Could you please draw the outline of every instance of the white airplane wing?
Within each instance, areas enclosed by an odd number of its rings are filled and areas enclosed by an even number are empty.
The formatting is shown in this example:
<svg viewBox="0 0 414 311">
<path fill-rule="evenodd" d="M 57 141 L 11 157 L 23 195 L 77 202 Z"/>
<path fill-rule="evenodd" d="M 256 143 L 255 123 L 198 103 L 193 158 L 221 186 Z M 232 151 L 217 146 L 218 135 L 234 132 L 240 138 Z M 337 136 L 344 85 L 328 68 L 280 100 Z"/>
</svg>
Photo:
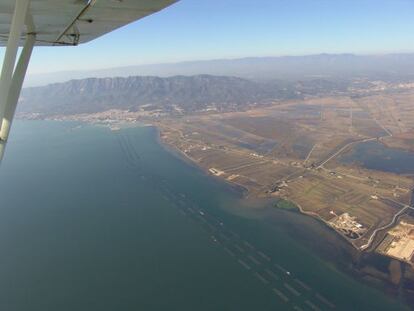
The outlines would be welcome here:
<svg viewBox="0 0 414 311">
<path fill-rule="evenodd" d="M 154 13 L 172 4 L 179 0 L 0 0 L 0 46 L 5 46 L 6 50 L 0 77 L 0 162 L 3 156 L 19 96 L 29 61 L 34 46 L 49 46 L 76 45 L 87 42 L 132 22 Z M 20 56 L 17 62 L 18 46 L 23 46 Z"/>
<path fill-rule="evenodd" d="M 32 19 L 27 23 L 27 32 L 31 32 L 36 33 L 36 45 L 50 46 L 51 45 L 74 45 L 87 42 L 127 24 L 154 13 L 168 6 L 178 0 L 31 0 L 28 9 L 28 19 Z M 9 36 L 13 14 L 15 9 L 16 0 L 0 0 L 0 46 L 5 46 Z M 19 44 L 23 45 L 23 39 Z"/>
</svg>

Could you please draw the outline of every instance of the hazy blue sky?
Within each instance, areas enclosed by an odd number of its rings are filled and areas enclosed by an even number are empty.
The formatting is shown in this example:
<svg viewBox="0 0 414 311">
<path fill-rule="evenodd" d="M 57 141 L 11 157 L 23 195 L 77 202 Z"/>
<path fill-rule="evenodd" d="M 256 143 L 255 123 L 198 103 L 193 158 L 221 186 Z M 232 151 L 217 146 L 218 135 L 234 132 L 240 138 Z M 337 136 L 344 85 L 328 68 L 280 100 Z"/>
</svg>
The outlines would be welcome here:
<svg viewBox="0 0 414 311">
<path fill-rule="evenodd" d="M 365 53 L 414 52 L 414 0 L 183 0 L 169 8 L 84 45 L 78 47 L 36 48 L 29 71 L 35 73 L 65 70 L 94 69 L 139 64 L 220 58 L 235 58 L 249 56 L 264 56 L 310 54 L 326 52 L 331 53 Z"/>
</svg>

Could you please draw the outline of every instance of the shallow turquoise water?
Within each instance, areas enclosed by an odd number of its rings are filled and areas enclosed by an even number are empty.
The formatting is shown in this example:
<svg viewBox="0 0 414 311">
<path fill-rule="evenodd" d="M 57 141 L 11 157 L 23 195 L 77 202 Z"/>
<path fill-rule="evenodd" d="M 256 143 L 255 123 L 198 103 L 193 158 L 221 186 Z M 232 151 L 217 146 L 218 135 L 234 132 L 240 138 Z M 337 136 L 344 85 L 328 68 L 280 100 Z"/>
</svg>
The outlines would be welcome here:
<svg viewBox="0 0 414 311">
<path fill-rule="evenodd" d="M 149 127 L 125 129 L 119 132 L 112 132 L 105 128 L 87 125 L 77 129 L 77 124 L 39 121 L 16 122 L 0 174 L 0 310 L 250 310 L 291 310 L 295 307 L 306 310 L 316 307 L 322 310 L 331 310 L 333 305 L 339 310 L 399 310 L 400 306 L 380 292 L 358 282 L 337 271 L 332 265 L 322 260 L 308 247 L 277 223 L 290 221 L 299 223 L 303 217 L 268 208 L 254 211 L 240 201 L 236 192 L 168 153 L 157 143 L 155 130 Z"/>
</svg>

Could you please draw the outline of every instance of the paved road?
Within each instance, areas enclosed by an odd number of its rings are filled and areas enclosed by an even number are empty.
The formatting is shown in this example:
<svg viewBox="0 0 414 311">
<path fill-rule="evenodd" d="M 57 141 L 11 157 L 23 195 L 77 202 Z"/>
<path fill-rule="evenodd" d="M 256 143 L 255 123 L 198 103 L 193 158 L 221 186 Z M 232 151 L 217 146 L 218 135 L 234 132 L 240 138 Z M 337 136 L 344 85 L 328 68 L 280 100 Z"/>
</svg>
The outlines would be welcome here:
<svg viewBox="0 0 414 311">
<path fill-rule="evenodd" d="M 328 162 L 339 155 L 341 153 L 350 146 L 354 144 L 366 142 L 370 141 L 377 140 L 377 138 L 365 138 L 367 139 L 363 139 L 351 142 L 347 144 L 341 148 L 336 152 L 330 156 L 325 160 L 323 160 L 321 164 L 320 164 L 315 168 L 320 168 L 322 167 Z"/>
<path fill-rule="evenodd" d="M 394 216 L 390 223 L 374 230 L 367 243 L 359 248 L 362 250 L 364 250 L 370 247 L 378 232 L 389 228 L 395 224 L 399 217 L 405 213 L 408 209 L 413 209 L 414 211 L 414 207 L 410 205 L 405 205 L 392 199 L 386 198 L 380 198 L 383 200 L 388 200 L 401 206 L 402 206 L 402 209 L 397 213 Z"/>
</svg>

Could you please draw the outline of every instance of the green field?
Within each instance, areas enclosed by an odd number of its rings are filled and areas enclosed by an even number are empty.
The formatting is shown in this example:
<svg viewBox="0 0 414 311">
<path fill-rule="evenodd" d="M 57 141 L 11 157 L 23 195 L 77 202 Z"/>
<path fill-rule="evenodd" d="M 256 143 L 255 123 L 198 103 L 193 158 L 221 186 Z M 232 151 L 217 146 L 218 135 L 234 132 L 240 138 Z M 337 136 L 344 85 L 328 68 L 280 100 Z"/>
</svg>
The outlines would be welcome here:
<svg viewBox="0 0 414 311">
<path fill-rule="evenodd" d="M 284 199 L 279 199 L 274 205 L 274 207 L 282 209 L 294 211 L 298 211 L 299 210 L 297 206 L 294 203 Z"/>
</svg>

